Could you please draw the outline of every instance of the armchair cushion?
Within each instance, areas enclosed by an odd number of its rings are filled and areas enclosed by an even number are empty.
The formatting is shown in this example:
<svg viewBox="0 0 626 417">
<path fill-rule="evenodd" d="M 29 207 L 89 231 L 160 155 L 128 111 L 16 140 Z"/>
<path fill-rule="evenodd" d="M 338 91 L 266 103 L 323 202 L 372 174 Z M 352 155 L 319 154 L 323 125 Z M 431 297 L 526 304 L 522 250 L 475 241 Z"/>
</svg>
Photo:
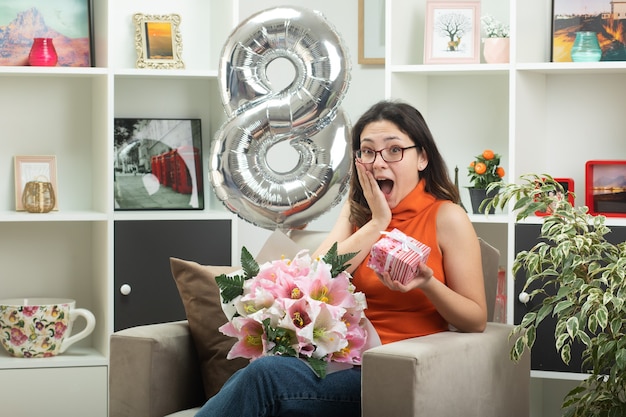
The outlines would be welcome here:
<svg viewBox="0 0 626 417">
<path fill-rule="evenodd" d="M 224 335 L 218 331 L 219 327 L 228 321 L 222 311 L 219 289 L 214 278 L 222 273 L 226 274 L 236 271 L 237 267 L 217 266 L 204 266 L 192 261 L 170 258 L 172 272 L 184 306 L 191 334 L 198 354 L 204 389 L 206 398 L 210 398 L 217 393 L 229 377 L 239 369 L 247 365 L 248 361 L 241 358 L 227 360 L 226 355 L 236 341 L 235 339 Z"/>
<path fill-rule="evenodd" d="M 191 334 L 198 353 L 205 394 L 207 399 L 215 395 L 230 376 L 235 372 L 249 363 L 247 359 L 239 358 L 227 361 L 226 357 L 228 352 L 237 340 L 222 334 L 217 328 L 226 323 L 227 319 L 222 310 L 219 288 L 215 280 L 216 276 L 237 271 L 240 267 L 220 266 L 206 266 L 190 261 L 171 257 L 170 262 L 172 274 L 174 278 L 184 306 Z M 278 230 L 270 236 L 255 259 L 260 263 L 279 258 L 283 256 L 291 257 L 297 253 L 298 247 L 291 239 Z"/>
</svg>

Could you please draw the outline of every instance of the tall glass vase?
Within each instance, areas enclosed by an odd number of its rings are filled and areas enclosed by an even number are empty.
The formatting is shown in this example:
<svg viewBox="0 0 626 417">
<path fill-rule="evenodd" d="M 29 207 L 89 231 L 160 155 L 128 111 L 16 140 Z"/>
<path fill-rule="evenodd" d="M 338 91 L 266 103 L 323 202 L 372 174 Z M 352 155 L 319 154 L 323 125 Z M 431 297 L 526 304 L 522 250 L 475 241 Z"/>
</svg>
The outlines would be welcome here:
<svg viewBox="0 0 626 417">
<path fill-rule="evenodd" d="M 590 31 L 582 31 L 576 32 L 576 36 L 571 51 L 571 57 L 573 62 L 596 62 L 601 60 L 602 52 L 598 40 L 597 33 Z"/>
<path fill-rule="evenodd" d="M 29 64 L 32 66 L 55 66 L 58 61 L 58 57 L 52 38 L 34 38 L 32 46 L 29 55 Z"/>
</svg>

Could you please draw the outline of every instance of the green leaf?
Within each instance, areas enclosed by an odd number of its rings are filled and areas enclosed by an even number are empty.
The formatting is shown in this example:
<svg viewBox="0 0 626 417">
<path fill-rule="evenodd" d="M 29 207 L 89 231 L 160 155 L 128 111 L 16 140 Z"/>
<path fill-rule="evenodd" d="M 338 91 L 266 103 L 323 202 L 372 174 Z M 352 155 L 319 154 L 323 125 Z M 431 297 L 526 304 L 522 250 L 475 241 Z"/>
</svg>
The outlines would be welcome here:
<svg viewBox="0 0 626 417">
<path fill-rule="evenodd" d="M 617 351 L 615 361 L 616 359 L 616 364 L 619 368 L 623 370 L 626 369 L 626 349 L 622 348 Z"/>
<path fill-rule="evenodd" d="M 527 327 L 532 323 L 534 322 L 537 316 L 537 313 L 533 312 L 529 312 L 525 314 L 520 325 L 523 327 Z"/>
<path fill-rule="evenodd" d="M 578 332 L 579 330 L 579 321 L 577 317 L 570 317 L 567 321 L 566 327 L 568 332 L 569 336 L 573 339 Z"/>
<path fill-rule="evenodd" d="M 608 323 L 608 311 L 605 306 L 601 305 L 598 309 L 595 314 L 596 317 L 600 328 L 604 330 L 607 327 Z"/>
<path fill-rule="evenodd" d="M 340 255 L 338 255 L 337 248 L 337 242 L 335 242 L 329 250 L 324 256 L 322 260 L 327 264 L 331 266 L 331 276 L 335 277 L 348 268 L 351 264 L 347 264 L 348 261 L 358 254 L 358 252 L 349 253 Z"/>
<path fill-rule="evenodd" d="M 514 344 L 511 350 L 511 354 L 510 355 L 512 360 L 516 362 L 518 362 L 522 355 L 524 351 L 525 347 L 525 339 L 522 335 L 516 339 Z"/>
<path fill-rule="evenodd" d="M 556 349 L 559 350 L 561 349 L 568 340 L 570 340 L 570 337 L 568 333 L 561 333 L 557 338 L 555 344 Z"/>
<path fill-rule="evenodd" d="M 243 294 L 243 284 L 245 280 L 243 276 L 240 275 L 228 276 L 225 274 L 221 274 L 215 278 L 217 284 L 219 288 L 223 303 L 228 303 L 237 297 Z"/>
<path fill-rule="evenodd" d="M 316 375 L 322 379 L 326 377 L 327 372 L 327 368 L 328 362 L 322 359 L 319 359 L 311 357 L 306 359 L 308 363 L 316 374 Z"/>
<path fill-rule="evenodd" d="M 623 319 L 622 317 L 615 317 L 611 322 L 611 326 L 610 326 L 612 334 L 615 336 L 622 336 L 622 328 L 624 324 Z"/>
<path fill-rule="evenodd" d="M 241 252 L 241 263 L 245 276 L 245 280 L 250 279 L 258 275 L 259 271 L 259 266 L 255 259 L 250 253 L 244 245 Z"/>
<path fill-rule="evenodd" d="M 295 340 L 295 336 L 293 331 L 281 327 L 275 328 L 270 326 L 271 318 L 266 318 L 262 322 L 268 341 L 274 343 L 274 347 L 267 352 L 271 354 L 297 357 L 297 353 L 292 346 Z"/>
<path fill-rule="evenodd" d="M 571 348 L 570 344 L 565 344 L 567 345 L 564 345 L 561 351 L 561 357 L 562 361 L 566 364 L 570 364 L 569 363 L 571 359 Z"/>
</svg>

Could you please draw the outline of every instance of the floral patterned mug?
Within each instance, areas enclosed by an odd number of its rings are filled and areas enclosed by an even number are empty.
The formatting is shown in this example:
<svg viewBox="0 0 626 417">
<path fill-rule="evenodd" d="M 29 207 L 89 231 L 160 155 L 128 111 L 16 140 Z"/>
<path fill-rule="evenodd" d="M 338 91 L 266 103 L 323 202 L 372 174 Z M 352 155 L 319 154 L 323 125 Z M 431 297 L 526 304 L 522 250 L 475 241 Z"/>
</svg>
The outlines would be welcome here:
<svg viewBox="0 0 626 417">
<path fill-rule="evenodd" d="M 9 354 L 16 357 L 35 358 L 55 356 L 66 351 L 71 345 L 91 334 L 95 327 L 95 316 L 89 311 L 82 308 L 75 308 L 75 301 L 70 299 L 50 298 L 17 298 L 0 300 L 0 341 Z M 71 335 L 73 323 L 79 317 L 83 317 L 86 321 L 86 327 L 76 334 Z"/>
</svg>

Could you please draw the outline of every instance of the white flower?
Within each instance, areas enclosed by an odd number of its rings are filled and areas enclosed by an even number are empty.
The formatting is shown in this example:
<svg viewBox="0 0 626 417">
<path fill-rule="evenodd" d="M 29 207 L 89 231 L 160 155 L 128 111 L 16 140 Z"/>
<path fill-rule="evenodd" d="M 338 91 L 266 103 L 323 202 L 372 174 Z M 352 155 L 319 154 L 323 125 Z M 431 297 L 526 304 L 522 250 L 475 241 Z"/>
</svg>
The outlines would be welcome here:
<svg viewBox="0 0 626 417">
<path fill-rule="evenodd" d="M 490 15 L 486 15 L 481 18 L 482 28 L 484 32 L 488 38 L 504 38 L 509 37 L 509 26 L 502 23 Z"/>
</svg>

